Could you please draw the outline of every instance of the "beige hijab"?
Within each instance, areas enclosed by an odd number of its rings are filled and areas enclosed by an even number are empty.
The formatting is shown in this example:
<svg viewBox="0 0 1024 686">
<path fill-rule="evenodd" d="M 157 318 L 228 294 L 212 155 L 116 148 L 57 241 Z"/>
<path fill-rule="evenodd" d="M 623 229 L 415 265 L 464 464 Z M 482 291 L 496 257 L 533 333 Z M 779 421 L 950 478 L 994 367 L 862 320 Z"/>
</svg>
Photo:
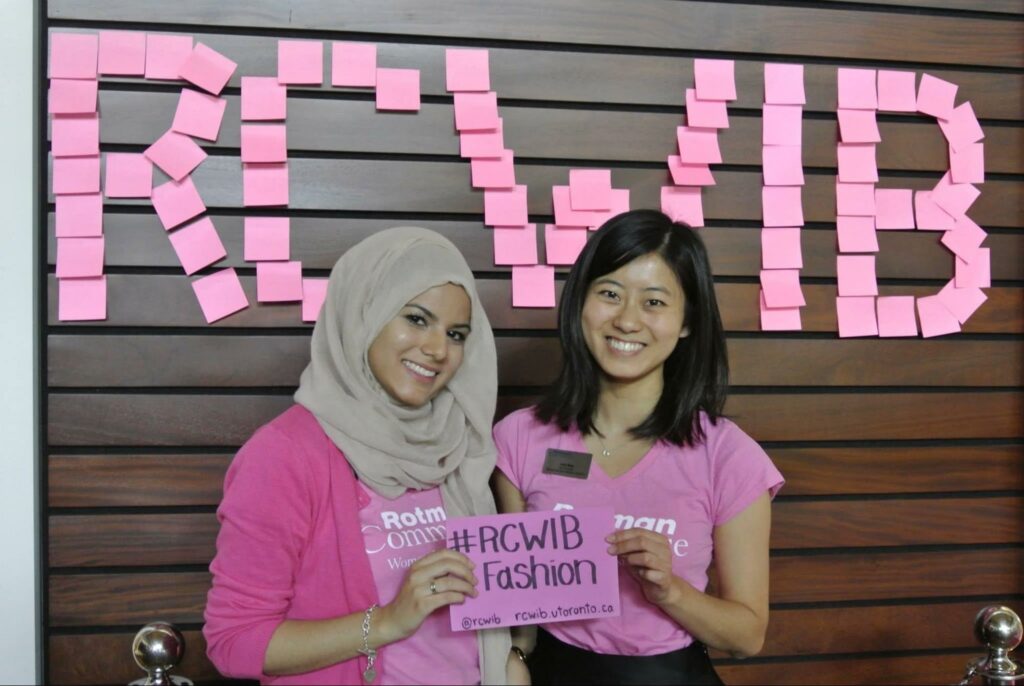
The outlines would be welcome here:
<svg viewBox="0 0 1024 686">
<path fill-rule="evenodd" d="M 474 276 L 453 243 L 431 231 L 415 227 L 400 227 L 378 232 L 347 251 L 336 264 L 330 276 L 326 299 L 312 336 L 311 361 L 303 373 L 294 399 L 312 412 L 325 432 L 344 454 L 362 483 L 387 499 L 394 499 L 409 489 L 424 489 L 439 486 L 448 517 L 493 514 L 496 508 L 488 484 L 497 457 L 490 432 L 498 395 L 495 340 L 475 287 Z M 466 341 L 462 365 L 444 390 L 424 407 L 410 408 L 394 402 L 377 382 L 368 364 L 368 349 L 382 329 L 413 297 L 445 282 L 461 286 L 471 299 L 471 332 Z M 505 666 L 510 644 L 507 630 L 479 631 L 482 684 L 505 683 Z"/>
</svg>

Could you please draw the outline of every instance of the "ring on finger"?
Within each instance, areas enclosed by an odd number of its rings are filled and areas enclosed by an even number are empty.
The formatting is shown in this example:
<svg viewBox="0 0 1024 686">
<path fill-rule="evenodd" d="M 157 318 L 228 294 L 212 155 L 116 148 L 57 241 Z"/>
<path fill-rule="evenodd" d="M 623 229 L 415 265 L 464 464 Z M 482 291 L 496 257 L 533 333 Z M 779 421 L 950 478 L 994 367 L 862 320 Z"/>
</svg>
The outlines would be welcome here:
<svg viewBox="0 0 1024 686">
<path fill-rule="evenodd" d="M 439 592 L 438 591 L 436 583 L 436 579 L 432 579 L 430 583 L 429 587 L 431 594 L 436 594 Z"/>
</svg>

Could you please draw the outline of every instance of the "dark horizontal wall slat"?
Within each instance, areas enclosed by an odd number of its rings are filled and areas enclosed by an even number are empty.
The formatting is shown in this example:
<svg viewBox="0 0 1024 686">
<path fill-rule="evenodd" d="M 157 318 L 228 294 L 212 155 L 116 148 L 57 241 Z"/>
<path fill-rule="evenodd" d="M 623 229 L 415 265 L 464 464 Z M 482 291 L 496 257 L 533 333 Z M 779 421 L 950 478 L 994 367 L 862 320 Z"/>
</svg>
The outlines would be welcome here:
<svg viewBox="0 0 1024 686">
<path fill-rule="evenodd" d="M 51 635 L 48 640 L 50 663 L 49 680 L 53 683 L 70 686 L 103 685 L 115 683 L 128 683 L 137 679 L 143 674 L 134 661 L 131 650 L 134 633 L 99 633 L 95 634 L 77 634 Z M 206 642 L 200 630 L 182 631 L 186 647 L 184 657 L 172 674 L 185 676 L 196 682 L 224 682 L 224 678 L 216 670 L 206 657 Z"/>
<path fill-rule="evenodd" d="M 201 505 L 216 505 L 220 502 L 224 474 L 233 456 L 229 454 L 139 454 L 135 455 L 49 455 L 48 460 L 48 503 L 50 507 L 190 506 Z"/>
<path fill-rule="evenodd" d="M 678 114 L 592 111 L 502 106 L 504 144 L 520 158 L 577 159 L 660 162 L 676 151 L 675 130 L 682 120 Z M 290 155 L 304 152 L 385 153 L 459 155 L 459 139 L 452 129 L 453 111 L 451 104 L 424 104 L 417 116 L 396 118 L 378 113 L 372 101 L 291 98 L 288 104 L 287 132 Z M 178 94 L 112 91 L 100 93 L 102 143 L 149 145 L 169 128 L 177 104 Z M 878 146 L 878 166 L 884 170 L 944 171 L 948 166 L 948 147 L 936 122 L 910 123 L 882 122 L 880 127 L 883 143 Z M 723 160 L 728 164 L 762 165 L 761 116 L 734 116 L 720 140 Z M 1024 169 L 1021 156 L 1016 153 L 1024 144 L 1021 128 L 1002 126 L 986 128 L 986 171 L 990 173 L 1021 173 Z M 836 167 L 837 123 L 833 120 L 806 120 L 803 124 L 803 164 L 807 167 Z M 239 147 L 239 97 L 229 95 L 225 117 L 216 146 Z"/>
<path fill-rule="evenodd" d="M 1020 15 L 1024 13 L 1024 4 L 1019 0 L 987 0 L 982 4 L 977 3 L 976 0 L 857 0 L 858 3 L 899 8 L 924 8 L 941 10 L 951 12 L 967 10 Z M 851 0 L 821 0 L 826 3 L 840 3 L 847 4 Z"/>
<path fill-rule="evenodd" d="M 48 323 L 70 330 L 77 326 L 129 326 L 154 327 L 207 326 L 188 280 L 185 276 L 111 274 L 107 276 L 108 288 L 107 320 L 81 323 L 62 323 L 57 320 L 57 279 L 51 275 L 48 290 Z M 555 329 L 556 310 L 543 308 L 511 308 L 511 289 L 509 279 L 477 279 L 477 286 L 491 325 L 496 329 Z M 1019 315 L 1024 307 L 1024 288 L 996 288 L 987 289 L 988 299 L 963 327 L 967 333 L 1019 333 L 1024 331 L 1024 322 Z M 261 328 L 310 326 L 301 322 L 301 310 L 297 304 L 256 303 L 255 277 L 241 277 L 250 305 L 247 309 L 214 323 L 217 328 L 256 327 Z M 757 304 L 759 286 L 755 284 L 716 284 L 716 294 L 726 331 L 761 331 Z M 801 312 L 803 331 L 837 332 L 835 306 L 836 286 L 805 285 L 802 289 L 808 304 Z M 900 287 L 882 285 L 880 295 L 934 295 L 939 287 Z M 560 292 L 561 281 L 556 283 L 556 292 Z"/>
<path fill-rule="evenodd" d="M 781 501 L 773 506 L 772 547 L 777 550 L 830 547 L 834 548 L 945 544 L 1020 543 L 1024 535 L 1018 524 L 1024 513 L 1024 500 L 1016 498 L 937 499 L 867 501 L 799 502 Z M 215 541 L 219 528 L 215 513 L 177 514 L 150 514 L 58 515 L 49 518 L 49 564 L 53 567 L 97 567 L 208 564 L 215 554 Z"/>
<path fill-rule="evenodd" d="M 489 47 L 491 85 L 501 99 L 529 100 L 643 106 L 682 106 L 684 89 L 693 86 L 693 57 L 564 50 L 555 51 Z M 1024 101 L 1004 96 L 1008 92 L 1020 92 L 1024 86 L 1024 75 L 958 70 L 956 64 L 946 68 L 919 68 L 911 64 L 902 68 L 930 74 L 959 85 L 958 101 L 968 100 L 981 119 L 1024 120 Z M 223 53 L 240 65 L 227 84 L 229 88 L 240 88 L 241 76 L 277 74 L 277 37 L 269 36 L 205 33 L 207 27 L 198 27 L 188 32 L 201 42 Z M 421 92 L 425 95 L 450 95 L 445 86 L 444 45 L 391 42 L 377 41 L 382 65 L 421 69 Z M 845 63 L 816 56 L 805 64 L 806 111 L 833 112 L 837 106 L 837 68 Z M 731 109 L 762 109 L 764 64 L 774 60 L 773 56 L 735 60 L 737 99 L 729 104 Z M 327 78 L 324 86 L 288 86 L 293 97 L 311 91 L 367 94 L 365 89 L 333 88 Z M 103 76 L 101 83 L 143 83 L 143 79 Z M 325 49 L 325 76 L 330 74 L 329 50 Z M 52 31 L 96 31 L 61 27 Z"/>
<path fill-rule="evenodd" d="M 291 258 L 302 262 L 304 269 L 329 270 L 346 250 L 364 238 L 380 230 L 400 224 L 413 224 L 442 233 L 456 244 L 474 271 L 510 272 L 511 267 L 494 265 L 493 234 L 482 222 L 452 221 L 413 218 L 400 220 L 386 219 L 291 217 Z M 108 212 L 104 217 L 105 265 L 132 267 L 179 267 L 179 261 L 155 214 L 128 214 Z M 939 233 L 911 231 L 879 231 L 876 271 L 879 278 L 943 279 L 952 277 L 951 254 L 941 242 Z M 715 276 L 757 276 L 761 268 L 761 233 L 758 228 L 716 227 L 701 230 L 701 235 L 710 253 Z M 983 245 L 991 249 L 991 271 L 993 279 L 1024 280 L 1024 232 L 989 234 Z M 806 230 L 801 235 L 804 277 L 836 277 L 836 233 L 830 230 Z M 217 266 L 253 267 L 255 263 L 243 261 L 243 216 L 223 215 L 212 219 L 228 254 Z M 55 214 L 48 214 L 48 264 L 56 265 Z M 539 254 L 543 255 L 543 237 L 538 231 Z M 556 267 L 557 272 L 568 272 L 568 267 Z"/>
<path fill-rule="evenodd" d="M 202 614 L 211 577 L 208 572 L 66 575 L 51 575 L 49 582 L 50 627 L 72 626 L 142 625 L 157 619 L 174 623 L 202 622 Z"/>
<path fill-rule="evenodd" d="M 739 386 L 957 386 L 1020 386 L 1023 381 L 1018 341 L 818 340 L 771 339 L 767 335 L 757 339 L 733 339 L 728 342 L 732 384 Z M 48 338 L 48 383 L 53 387 L 157 387 L 295 386 L 309 359 L 309 339 L 307 335 L 223 337 L 199 336 L 97 336 L 53 335 Z M 553 382 L 561 366 L 560 344 L 556 338 L 516 338 L 498 338 L 499 384 L 507 386 L 538 386 Z M 154 359 L 166 360 L 166 364 L 152 365 Z"/>
<path fill-rule="evenodd" d="M 765 684 L 783 684 L 817 686 L 827 677 L 827 683 L 839 686 L 856 686 L 866 684 L 930 685 L 953 682 L 961 677 L 968 659 L 982 655 L 980 649 L 974 653 L 934 654 L 915 656 L 856 658 L 835 660 L 826 658 L 812 661 L 735 664 L 716 666 L 717 671 L 726 682 L 738 686 L 759 686 Z"/>
<path fill-rule="evenodd" d="M 1021 445 L 919 447 L 893 446 L 782 448 L 768 448 L 769 455 L 786 478 L 784 496 L 849 494 L 938 493 L 980 491 L 1024 491 L 1024 449 Z M 59 454 L 48 456 L 49 507 L 137 507 L 217 505 L 220 501 L 224 474 L 233 456 L 229 453 L 207 454 Z"/>
<path fill-rule="evenodd" d="M 470 188 L 469 165 L 461 162 L 355 160 L 302 158 L 289 161 L 290 205 L 291 209 L 328 211 L 437 212 L 483 214 L 483 193 Z M 706 188 L 702 199 L 706 219 L 737 220 L 761 220 L 761 172 L 717 172 L 717 185 Z M 206 205 L 213 208 L 242 209 L 242 172 L 239 157 L 209 156 L 191 176 Z M 968 214 L 982 226 L 1024 227 L 1024 182 L 995 180 L 989 181 Z M 552 215 L 552 186 L 567 185 L 569 165 L 564 167 L 519 164 L 516 170 L 517 182 L 528 186 L 529 213 L 536 215 Z M 632 208 L 660 207 L 660 188 L 670 182 L 667 170 L 616 169 L 612 175 L 613 187 L 630 189 Z M 806 222 L 835 222 L 835 176 L 807 176 L 802 196 Z M 878 187 L 929 189 L 936 184 L 936 178 L 910 177 L 883 178 Z M 148 201 L 123 201 L 109 203 L 150 206 Z"/>
<path fill-rule="evenodd" d="M 777 466 L 786 478 L 785 495 L 866 494 L 1006 490 L 1024 491 L 1024 445 L 1007 445 L 908 447 L 899 445 L 840 448 L 811 447 L 807 448 L 772 448 L 768 451 Z"/>
<path fill-rule="evenodd" d="M 1024 56 L 1019 49 L 1020 29 L 1015 23 L 971 18 L 877 14 L 843 9 L 704 3 L 682 3 L 665 0 L 636 0 L 626 3 L 609 0 L 525 0 L 512 4 L 479 3 L 472 0 L 403 0 L 371 6 L 352 0 L 323 0 L 288 6 L 269 0 L 255 0 L 244 8 L 226 7 L 215 0 L 196 0 L 185 5 L 165 5 L 152 0 L 55 0 L 47 6 L 50 19 L 83 19 L 116 22 L 151 22 L 155 16 L 164 22 L 202 26 L 229 26 L 379 33 L 444 37 L 471 36 L 475 38 L 704 51 L 762 52 L 768 54 L 805 55 L 866 59 L 1024 67 Z"/>
<path fill-rule="evenodd" d="M 1015 392 L 933 393 L 841 393 L 732 395 L 725 409 L 756 441 L 982 438 L 1019 438 L 1024 430 L 1021 425 L 1022 395 Z M 62 393 L 49 395 L 49 440 L 52 445 L 114 446 L 240 445 L 259 427 L 292 404 L 290 395 L 228 395 L 86 394 Z M 499 417 L 511 407 L 527 405 L 535 399 L 524 396 L 499 397 Z"/>
</svg>

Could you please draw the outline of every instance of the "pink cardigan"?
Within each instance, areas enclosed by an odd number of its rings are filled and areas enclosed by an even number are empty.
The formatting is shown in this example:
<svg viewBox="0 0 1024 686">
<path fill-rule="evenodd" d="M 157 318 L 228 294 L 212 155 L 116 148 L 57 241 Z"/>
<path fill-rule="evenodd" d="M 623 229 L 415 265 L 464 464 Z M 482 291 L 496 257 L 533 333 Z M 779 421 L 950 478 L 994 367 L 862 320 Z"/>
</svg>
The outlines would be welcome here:
<svg viewBox="0 0 1024 686">
<path fill-rule="evenodd" d="M 369 503 L 344 456 L 331 441 L 308 410 L 296 404 L 256 432 L 237 454 L 226 474 L 223 499 L 217 513 L 221 525 L 215 557 L 210 567 L 214 580 L 206 602 L 204 634 L 209 658 L 225 677 L 258 679 L 267 684 L 360 684 L 365 663 L 363 656 L 301 675 L 273 677 L 262 673 L 266 649 L 276 628 L 284 619 L 324 619 L 362 611 L 379 600 L 359 525 L 358 510 Z M 384 670 L 383 650 L 377 661 L 378 676 Z"/>
</svg>

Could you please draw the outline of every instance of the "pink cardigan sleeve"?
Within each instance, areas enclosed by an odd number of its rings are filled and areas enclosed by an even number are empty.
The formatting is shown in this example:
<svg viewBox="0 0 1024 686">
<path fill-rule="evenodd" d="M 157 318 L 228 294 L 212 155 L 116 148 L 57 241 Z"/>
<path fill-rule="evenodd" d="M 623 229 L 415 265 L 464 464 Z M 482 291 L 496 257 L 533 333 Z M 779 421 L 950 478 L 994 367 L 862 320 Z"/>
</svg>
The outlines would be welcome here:
<svg viewBox="0 0 1024 686">
<path fill-rule="evenodd" d="M 293 582 L 302 551 L 309 539 L 317 494 L 313 462 L 298 443 L 270 425 L 260 429 L 238 452 L 226 474 L 223 500 L 217 513 L 221 528 L 216 543 L 216 555 L 210 567 L 214 579 L 206 603 L 204 634 L 209 658 L 223 675 L 234 678 L 266 679 L 263 668 L 267 647 L 275 630 L 285 618 L 294 594 Z"/>
</svg>

